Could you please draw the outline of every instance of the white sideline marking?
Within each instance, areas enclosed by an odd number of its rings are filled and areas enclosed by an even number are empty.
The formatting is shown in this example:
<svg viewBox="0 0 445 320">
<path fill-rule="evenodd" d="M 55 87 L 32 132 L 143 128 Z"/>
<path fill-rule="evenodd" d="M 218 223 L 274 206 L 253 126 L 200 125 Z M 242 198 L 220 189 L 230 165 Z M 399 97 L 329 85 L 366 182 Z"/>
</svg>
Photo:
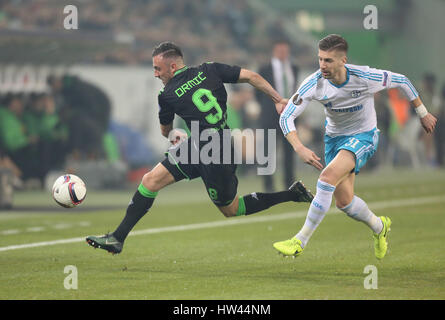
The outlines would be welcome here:
<svg viewBox="0 0 445 320">
<path fill-rule="evenodd" d="M 21 232 L 17 229 L 8 229 L 10 230 L 5 230 L 0 233 L 3 235 L 7 235 L 20 233 Z"/>
<path fill-rule="evenodd" d="M 42 226 L 33 227 L 29 227 L 23 230 L 15 229 L 6 230 L 0 231 L 0 235 L 12 235 L 22 233 L 39 232 L 43 232 L 47 230 L 48 229 L 56 229 L 58 230 L 71 228 L 77 226 L 83 227 L 87 227 L 91 225 L 92 224 L 88 221 L 79 221 L 81 222 L 69 224 L 71 223 L 59 223 L 54 225 L 50 225 L 46 227 Z"/>
<path fill-rule="evenodd" d="M 38 226 L 34 227 L 30 227 L 26 229 L 26 232 L 40 232 L 45 230 L 46 228 L 41 226 Z"/>
<path fill-rule="evenodd" d="M 290 212 L 279 214 L 265 216 L 251 217 L 242 217 L 235 219 L 200 223 L 183 225 L 154 228 L 130 232 L 129 236 L 163 233 L 168 232 L 183 231 L 237 225 L 261 222 L 286 220 L 293 218 L 305 217 L 307 213 L 307 210 L 302 210 L 295 212 Z M 369 206 L 374 210 L 384 209 L 394 207 L 400 207 L 431 203 L 436 203 L 445 202 L 445 195 L 438 196 L 407 199 L 400 199 L 388 201 L 384 201 L 369 203 Z M 72 238 L 32 243 L 0 247 L 0 251 L 6 251 L 62 244 L 81 242 L 85 241 L 85 237 L 75 237 L 77 238 Z M 333 206 L 327 213 L 328 214 L 340 213 L 340 211 Z"/>
</svg>

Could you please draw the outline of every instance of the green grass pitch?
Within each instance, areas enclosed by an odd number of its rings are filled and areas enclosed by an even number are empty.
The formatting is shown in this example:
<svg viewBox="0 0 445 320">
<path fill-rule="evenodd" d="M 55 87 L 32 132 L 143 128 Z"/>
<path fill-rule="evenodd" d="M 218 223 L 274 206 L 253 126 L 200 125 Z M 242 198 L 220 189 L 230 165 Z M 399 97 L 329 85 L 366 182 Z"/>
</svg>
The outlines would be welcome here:
<svg viewBox="0 0 445 320">
<path fill-rule="evenodd" d="M 356 178 L 356 193 L 365 200 L 377 215 L 389 215 L 394 222 L 389 238 L 389 251 L 384 260 L 378 261 L 374 256 L 371 232 L 366 226 L 347 217 L 333 206 L 313 236 L 303 255 L 295 259 L 280 257 L 271 246 L 273 242 L 286 239 L 295 234 L 303 224 L 308 204 L 285 203 L 251 216 L 227 219 L 216 209 L 208 198 L 201 181 L 181 182 L 160 192 L 150 212 L 141 220 L 127 240 L 122 254 L 114 256 L 102 250 L 89 247 L 82 238 L 92 234 L 99 235 L 113 230 L 121 220 L 133 191 L 90 191 L 80 208 L 68 209 L 58 208 L 47 192 L 24 192 L 15 194 L 15 203 L 19 211 L 0 211 L 0 299 L 73 299 L 228 300 L 365 299 L 445 299 L 445 171 L 432 170 L 422 171 L 399 170 L 380 172 L 364 172 Z M 259 177 L 241 177 L 239 195 L 261 190 Z M 365 289 L 364 282 L 367 275 L 364 270 L 369 264 L 377 268 L 377 289 Z M 64 273 L 65 266 L 74 266 L 77 270 L 77 289 L 65 289 L 65 279 L 72 273 Z M 317 177 L 315 173 L 302 176 L 305 184 L 313 190 Z"/>
</svg>

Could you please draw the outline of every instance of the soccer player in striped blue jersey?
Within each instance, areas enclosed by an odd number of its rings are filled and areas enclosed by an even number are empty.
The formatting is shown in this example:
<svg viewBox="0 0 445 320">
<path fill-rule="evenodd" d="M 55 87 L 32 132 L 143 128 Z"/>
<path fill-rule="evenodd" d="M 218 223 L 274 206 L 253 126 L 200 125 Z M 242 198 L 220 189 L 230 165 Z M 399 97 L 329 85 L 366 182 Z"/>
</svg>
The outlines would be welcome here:
<svg viewBox="0 0 445 320">
<path fill-rule="evenodd" d="M 311 236 L 321 222 L 331 205 L 333 196 L 338 208 L 352 218 L 365 223 L 373 232 L 375 257 L 382 259 L 387 251 L 387 237 L 391 224 L 391 219 L 387 217 L 378 217 L 371 211 L 363 200 L 354 194 L 354 181 L 361 168 L 376 151 L 379 138 L 373 94 L 384 89 L 397 88 L 403 92 L 413 105 L 424 130 L 428 133 L 433 133 L 437 119 L 427 111 L 414 87 L 406 76 L 394 72 L 362 66 L 347 64 L 347 55 L 348 45 L 345 39 L 338 35 L 332 34 L 320 40 L 318 57 L 320 69 L 305 79 L 297 91 L 291 98 L 280 116 L 280 125 L 284 135 L 302 160 L 321 171 L 317 184 L 316 194 L 312 202 L 302 229 L 291 239 L 274 243 L 274 247 L 282 254 L 296 256 L 300 255 L 307 244 Z M 303 145 L 298 137 L 293 121 L 305 110 L 310 101 L 319 101 L 324 107 L 326 116 L 325 147 L 325 167 L 321 164 L 320 159 L 314 152 Z"/>
</svg>

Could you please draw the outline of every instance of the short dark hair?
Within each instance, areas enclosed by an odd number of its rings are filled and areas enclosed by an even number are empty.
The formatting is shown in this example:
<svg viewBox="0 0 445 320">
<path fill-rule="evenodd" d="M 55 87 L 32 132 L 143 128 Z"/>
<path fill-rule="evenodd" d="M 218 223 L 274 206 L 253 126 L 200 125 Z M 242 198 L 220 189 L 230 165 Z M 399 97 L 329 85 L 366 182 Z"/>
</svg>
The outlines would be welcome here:
<svg viewBox="0 0 445 320">
<path fill-rule="evenodd" d="M 432 73 L 428 72 L 423 75 L 423 80 L 428 83 L 432 85 L 434 85 L 436 82 L 436 76 Z"/>
<path fill-rule="evenodd" d="M 273 45 L 274 46 L 283 44 L 290 45 L 290 41 L 287 38 L 283 37 L 277 37 L 279 38 L 275 38 L 272 43 Z"/>
<path fill-rule="evenodd" d="M 153 49 L 152 53 L 152 57 L 162 54 L 164 58 L 172 58 L 172 57 L 176 58 L 181 57 L 182 59 L 183 55 L 181 49 L 177 45 L 172 42 L 163 42 L 158 45 Z"/>
<path fill-rule="evenodd" d="M 342 37 L 340 35 L 334 34 L 330 34 L 319 41 L 319 49 L 323 51 L 328 51 L 335 50 L 342 51 L 346 53 L 347 53 L 348 49 L 348 44 L 346 40 Z"/>
</svg>

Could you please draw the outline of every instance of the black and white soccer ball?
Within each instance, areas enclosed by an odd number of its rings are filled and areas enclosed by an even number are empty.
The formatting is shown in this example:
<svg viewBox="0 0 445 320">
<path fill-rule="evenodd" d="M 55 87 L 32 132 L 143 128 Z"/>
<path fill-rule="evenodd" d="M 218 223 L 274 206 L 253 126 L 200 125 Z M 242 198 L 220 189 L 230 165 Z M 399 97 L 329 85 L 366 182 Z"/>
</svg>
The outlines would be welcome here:
<svg viewBox="0 0 445 320">
<path fill-rule="evenodd" d="M 77 206 L 81 204 L 85 198 L 87 191 L 86 186 L 83 180 L 77 176 L 72 174 L 65 174 L 56 179 L 53 185 L 52 190 L 52 195 L 54 200 L 61 206 L 65 208 L 72 208 Z"/>
</svg>

